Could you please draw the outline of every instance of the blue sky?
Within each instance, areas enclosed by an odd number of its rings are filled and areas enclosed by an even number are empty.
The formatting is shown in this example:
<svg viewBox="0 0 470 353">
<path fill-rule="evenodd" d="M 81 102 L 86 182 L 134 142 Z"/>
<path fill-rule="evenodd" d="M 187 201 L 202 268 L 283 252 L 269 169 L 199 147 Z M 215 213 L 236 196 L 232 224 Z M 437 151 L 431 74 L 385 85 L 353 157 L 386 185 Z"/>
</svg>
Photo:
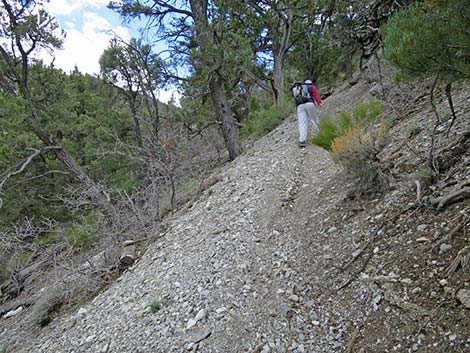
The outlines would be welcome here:
<svg viewBox="0 0 470 353">
<path fill-rule="evenodd" d="M 128 23 L 123 24 L 122 18 L 116 13 L 106 7 L 110 0 L 51 0 L 45 6 L 48 12 L 56 18 L 61 28 L 67 33 L 63 43 L 63 50 L 57 51 L 53 54 L 54 62 L 55 66 L 62 69 L 66 72 L 71 72 L 76 65 L 82 73 L 99 74 L 99 58 L 103 52 L 108 46 L 111 39 L 116 35 L 125 40 L 129 40 L 132 37 L 139 37 L 139 28 L 143 25 L 135 22 Z M 162 91 L 160 94 L 160 100 L 165 102 L 169 100 L 173 92 Z M 44 58 L 46 62 L 50 62 L 53 58 L 51 56 Z"/>
</svg>

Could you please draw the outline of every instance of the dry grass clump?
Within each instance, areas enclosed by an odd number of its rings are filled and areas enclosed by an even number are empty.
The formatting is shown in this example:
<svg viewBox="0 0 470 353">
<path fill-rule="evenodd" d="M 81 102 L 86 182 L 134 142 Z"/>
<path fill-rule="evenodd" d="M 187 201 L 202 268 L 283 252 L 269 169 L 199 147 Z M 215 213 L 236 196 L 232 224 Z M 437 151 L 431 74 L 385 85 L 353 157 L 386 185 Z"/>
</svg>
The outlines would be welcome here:
<svg viewBox="0 0 470 353">
<path fill-rule="evenodd" d="M 375 133 L 368 133 L 364 131 L 359 127 L 352 127 L 343 135 L 335 138 L 332 143 L 331 152 L 334 160 L 345 169 L 348 174 L 355 180 L 355 186 L 352 191 L 352 195 L 359 196 L 370 195 L 384 191 L 389 185 L 389 175 L 387 166 L 378 157 L 379 150 L 378 146 L 378 142 L 385 132 L 380 127 Z"/>
</svg>

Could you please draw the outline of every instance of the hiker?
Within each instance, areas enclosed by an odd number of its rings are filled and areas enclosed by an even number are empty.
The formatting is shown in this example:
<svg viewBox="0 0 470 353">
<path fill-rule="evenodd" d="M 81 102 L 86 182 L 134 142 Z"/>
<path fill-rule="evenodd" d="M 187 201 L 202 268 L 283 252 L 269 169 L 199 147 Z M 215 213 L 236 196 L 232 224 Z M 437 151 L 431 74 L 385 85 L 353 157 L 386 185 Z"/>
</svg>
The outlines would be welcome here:
<svg viewBox="0 0 470 353">
<path fill-rule="evenodd" d="M 294 103 L 297 105 L 297 112 L 299 135 L 299 146 L 303 148 L 306 146 L 306 141 L 308 133 L 308 124 L 310 123 L 315 133 L 318 131 L 319 126 L 318 113 L 318 109 L 323 107 L 322 101 L 317 89 L 313 84 L 311 80 L 306 80 L 303 84 L 298 82 L 293 84 L 290 89 L 292 94 Z"/>
</svg>

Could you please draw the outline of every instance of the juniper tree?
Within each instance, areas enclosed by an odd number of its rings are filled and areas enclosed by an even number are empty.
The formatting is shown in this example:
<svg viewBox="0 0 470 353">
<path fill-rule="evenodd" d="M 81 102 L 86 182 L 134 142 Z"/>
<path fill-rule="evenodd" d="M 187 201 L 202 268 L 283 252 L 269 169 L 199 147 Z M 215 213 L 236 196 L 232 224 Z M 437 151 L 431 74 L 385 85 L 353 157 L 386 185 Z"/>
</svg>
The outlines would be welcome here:
<svg viewBox="0 0 470 353">
<path fill-rule="evenodd" d="M 104 187 L 91 178 L 61 143 L 55 132 L 50 130 L 44 122 L 38 98 L 31 89 L 30 80 L 30 67 L 38 50 L 51 50 L 60 48 L 62 33 L 54 19 L 44 10 L 42 1 L 28 0 L 19 2 L 6 0 L 1 0 L 0 17 L 1 26 L 0 37 L 3 39 L 0 48 L 2 86 L 5 94 L 12 96 L 18 101 L 23 100 L 27 111 L 24 122 L 27 128 L 43 144 L 38 148 L 36 147 L 34 152 L 19 165 L 18 169 L 7 173 L 0 182 L 0 191 L 6 182 L 23 171 L 31 162 L 35 158 L 46 153 L 51 153 L 62 163 L 68 173 L 72 175 L 74 179 L 80 183 L 84 190 L 88 190 L 88 196 L 92 201 L 110 220 L 114 219 L 115 213 L 113 208 L 107 197 Z"/>
</svg>

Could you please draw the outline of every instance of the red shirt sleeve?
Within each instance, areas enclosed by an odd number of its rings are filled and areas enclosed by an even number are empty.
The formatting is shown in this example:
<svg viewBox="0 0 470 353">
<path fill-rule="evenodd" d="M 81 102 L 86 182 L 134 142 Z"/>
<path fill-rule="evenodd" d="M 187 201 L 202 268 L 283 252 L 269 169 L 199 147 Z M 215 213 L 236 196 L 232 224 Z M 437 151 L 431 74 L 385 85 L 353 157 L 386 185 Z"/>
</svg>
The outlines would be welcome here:
<svg viewBox="0 0 470 353">
<path fill-rule="evenodd" d="M 313 96 L 317 105 L 320 105 L 322 102 L 320 95 L 317 89 L 313 84 L 312 86 L 312 90 Z"/>
</svg>

